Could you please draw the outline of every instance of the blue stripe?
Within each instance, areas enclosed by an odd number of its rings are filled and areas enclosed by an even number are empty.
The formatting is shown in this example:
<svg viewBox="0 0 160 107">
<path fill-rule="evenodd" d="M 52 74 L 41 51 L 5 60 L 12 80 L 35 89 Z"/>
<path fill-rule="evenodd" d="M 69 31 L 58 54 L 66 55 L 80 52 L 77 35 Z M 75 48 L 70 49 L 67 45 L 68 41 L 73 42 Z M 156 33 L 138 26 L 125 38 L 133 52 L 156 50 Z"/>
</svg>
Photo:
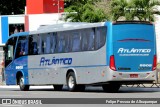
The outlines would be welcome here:
<svg viewBox="0 0 160 107">
<path fill-rule="evenodd" d="M 113 55 L 113 44 L 112 40 L 113 42 L 112 38 L 113 40 L 112 35 L 112 22 L 106 22 L 105 24 L 107 27 L 107 40 L 106 38 L 107 48 L 106 46 L 107 50 L 106 48 L 107 57 L 106 62 L 107 60 L 107 64 L 109 67 L 110 60 L 110 56 Z"/>
<path fill-rule="evenodd" d="M 9 34 L 9 30 L 8 21 L 8 17 L 6 15 L 5 17 L 1 17 L 1 21 L 2 27 L 1 29 L 2 33 L 2 43 L 6 43 L 7 39 L 8 41 Z"/>
<path fill-rule="evenodd" d="M 108 66 L 106 65 L 90 65 L 88 66 L 73 66 L 61 67 L 58 68 L 86 68 L 97 67 Z M 47 67 L 49 68 L 45 67 L 47 68 L 28 68 L 31 69 L 54 69 L 52 68 L 51 68 Z"/>
<path fill-rule="evenodd" d="M 85 68 L 96 67 L 108 66 L 106 65 L 90 65 L 88 66 L 74 66 L 62 67 L 63 68 L 82 68 L 87 67 Z"/>
</svg>

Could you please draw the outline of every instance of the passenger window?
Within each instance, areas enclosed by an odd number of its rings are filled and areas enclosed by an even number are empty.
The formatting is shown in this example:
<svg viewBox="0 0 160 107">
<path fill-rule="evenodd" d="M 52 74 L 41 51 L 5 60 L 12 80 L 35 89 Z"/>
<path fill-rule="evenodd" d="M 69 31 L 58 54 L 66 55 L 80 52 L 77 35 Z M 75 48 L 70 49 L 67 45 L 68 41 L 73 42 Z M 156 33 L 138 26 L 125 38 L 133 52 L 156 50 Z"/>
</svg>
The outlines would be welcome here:
<svg viewBox="0 0 160 107">
<path fill-rule="evenodd" d="M 88 49 L 88 42 L 87 38 L 88 40 L 87 34 L 87 30 L 85 29 L 83 30 L 81 30 L 82 42 L 82 51 L 87 51 Z"/>
<path fill-rule="evenodd" d="M 37 47 L 38 54 L 41 54 L 42 50 L 42 39 L 41 35 L 37 34 L 39 35 L 34 35 L 37 36 L 37 43 L 34 45 L 36 46 L 35 49 Z M 36 37 L 35 36 L 35 38 L 36 38 Z"/>
<path fill-rule="evenodd" d="M 16 51 L 16 55 L 15 58 L 22 57 L 20 56 L 28 55 L 28 37 L 24 36 L 20 36 L 18 39 L 17 47 Z"/>
<path fill-rule="evenodd" d="M 38 41 L 38 36 L 36 35 L 32 36 L 34 35 L 30 35 L 29 38 L 29 54 L 32 55 L 37 55 L 38 53 L 38 44 L 37 39 Z M 40 48 L 39 47 L 39 49 L 40 49 Z"/>
<path fill-rule="evenodd" d="M 51 51 L 50 49 L 51 53 L 55 53 L 56 48 L 57 38 L 56 40 L 57 33 L 52 33 L 51 36 Z"/>
<path fill-rule="evenodd" d="M 106 40 L 107 28 L 105 27 L 99 27 L 97 28 L 96 29 L 95 42 L 95 48 L 96 50 L 102 47 L 103 46 L 104 46 Z"/>
<path fill-rule="evenodd" d="M 60 32 L 58 35 L 58 48 L 57 46 L 58 50 L 57 48 L 59 54 L 60 53 L 61 53 L 65 51 L 65 38 L 64 33 Z"/>
<path fill-rule="evenodd" d="M 94 42 L 95 34 L 95 30 L 93 29 L 89 29 L 87 33 L 88 33 L 88 51 L 90 51 L 94 50 Z"/>
<path fill-rule="evenodd" d="M 41 54 L 44 54 L 45 53 L 46 45 L 46 34 L 40 34 L 42 42 L 41 43 Z"/>
<path fill-rule="evenodd" d="M 46 46 L 44 50 L 45 52 L 45 54 L 49 54 L 50 53 L 51 45 L 51 38 L 50 33 L 49 33 L 45 35 L 46 41 Z"/>
<path fill-rule="evenodd" d="M 77 32 L 73 32 L 72 35 L 72 52 L 76 52 L 81 51 L 81 37 L 78 31 Z"/>
<path fill-rule="evenodd" d="M 66 32 L 65 41 L 65 51 L 66 53 L 71 51 L 70 44 L 71 44 L 70 41 L 70 33 L 68 32 Z"/>
</svg>

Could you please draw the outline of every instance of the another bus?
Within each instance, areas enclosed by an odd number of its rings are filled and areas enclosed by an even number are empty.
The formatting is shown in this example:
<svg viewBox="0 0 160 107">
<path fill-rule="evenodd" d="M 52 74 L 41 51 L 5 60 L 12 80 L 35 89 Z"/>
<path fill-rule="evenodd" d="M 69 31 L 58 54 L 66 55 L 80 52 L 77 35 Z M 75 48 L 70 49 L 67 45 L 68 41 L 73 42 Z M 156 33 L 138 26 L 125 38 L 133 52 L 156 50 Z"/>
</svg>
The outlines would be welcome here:
<svg viewBox="0 0 160 107">
<path fill-rule="evenodd" d="M 11 35 L 8 40 L 5 47 L 5 77 L 7 85 L 19 85 L 21 90 L 25 91 L 29 90 L 29 87 L 33 85 L 53 85 L 55 90 L 62 90 L 63 85 L 67 85 L 70 92 L 71 91 L 84 91 L 86 85 L 98 85 L 102 86 L 104 91 L 109 92 L 117 92 L 122 84 L 127 84 L 152 83 L 156 78 L 156 66 L 157 62 L 156 51 L 156 42 L 155 29 L 153 24 L 148 22 L 139 22 L 136 21 L 132 22 L 115 22 L 93 23 L 69 23 L 54 25 L 43 26 L 36 31 L 26 32 L 19 33 Z"/>
</svg>

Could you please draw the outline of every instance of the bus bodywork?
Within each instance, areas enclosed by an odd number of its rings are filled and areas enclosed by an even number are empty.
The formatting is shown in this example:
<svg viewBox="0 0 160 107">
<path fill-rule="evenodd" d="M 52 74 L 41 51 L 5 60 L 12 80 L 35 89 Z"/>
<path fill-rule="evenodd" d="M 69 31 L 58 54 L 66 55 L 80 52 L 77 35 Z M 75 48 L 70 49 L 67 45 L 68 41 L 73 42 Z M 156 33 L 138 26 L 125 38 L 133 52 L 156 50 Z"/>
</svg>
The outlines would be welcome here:
<svg viewBox="0 0 160 107">
<path fill-rule="evenodd" d="M 52 27 L 51 25 L 49 29 L 47 27 L 33 32 L 28 32 L 16 34 L 12 35 L 9 39 L 9 41 L 6 45 L 5 67 L 6 83 L 8 85 L 22 84 L 21 89 L 24 90 L 22 86 L 27 86 L 26 91 L 30 85 L 53 85 L 58 88 L 64 84 L 68 84 L 68 87 L 74 87 L 69 90 L 73 91 L 78 87 L 80 89 L 86 85 L 90 85 L 94 84 L 98 85 L 102 85 L 104 90 L 109 91 L 117 91 L 122 83 L 136 83 L 153 82 L 156 78 L 156 70 L 155 72 L 156 64 L 156 38 L 153 24 L 143 23 L 117 23 L 107 22 L 105 23 L 89 24 L 84 23 L 78 26 L 75 24 L 72 26 L 62 26 L 65 28 L 59 29 L 51 29 Z M 32 37 L 36 36 L 39 37 L 39 35 L 44 36 L 49 34 L 53 35 L 57 32 L 58 41 L 63 40 L 59 36 L 67 34 L 74 35 L 72 42 L 73 46 L 69 43 L 73 50 L 68 50 L 70 51 L 58 53 L 59 47 L 56 53 L 38 54 L 39 53 L 31 54 L 35 51 L 40 50 L 35 42 Z M 94 45 L 89 42 L 88 45 L 88 50 L 83 50 L 77 51 L 76 49 L 78 42 L 76 37 L 80 38 L 80 46 L 82 50 L 83 44 L 82 46 L 84 32 L 88 32 L 85 34 L 94 35 L 90 37 L 94 40 Z M 25 55 L 19 56 L 17 51 L 20 46 L 25 45 L 26 45 L 25 49 L 26 49 Z M 103 27 L 103 38 L 97 38 L 100 36 L 94 36 L 99 34 L 98 29 Z M 104 39 L 104 44 L 101 45 L 100 48 L 96 48 L 96 44 L 99 40 L 100 44 Z M 94 46 L 94 49 L 89 49 L 90 44 Z M 69 81 L 76 83 L 74 84 L 66 83 Z M 49 46 L 47 43 L 42 46 Z M 94 34 L 89 31 L 94 30 Z M 13 44 L 13 47 L 7 44 Z M 8 43 L 13 40 L 13 43 Z M 45 41 L 50 40 L 46 38 Z M 35 46 L 37 48 L 32 50 Z M 66 43 L 64 46 L 67 47 Z M 62 42 L 57 42 L 60 44 Z M 45 51 L 43 48 L 41 50 Z M 72 52 L 75 49 L 76 51 Z M 20 44 L 18 44 L 20 40 Z M 76 88 L 74 86 L 77 86 Z"/>
</svg>

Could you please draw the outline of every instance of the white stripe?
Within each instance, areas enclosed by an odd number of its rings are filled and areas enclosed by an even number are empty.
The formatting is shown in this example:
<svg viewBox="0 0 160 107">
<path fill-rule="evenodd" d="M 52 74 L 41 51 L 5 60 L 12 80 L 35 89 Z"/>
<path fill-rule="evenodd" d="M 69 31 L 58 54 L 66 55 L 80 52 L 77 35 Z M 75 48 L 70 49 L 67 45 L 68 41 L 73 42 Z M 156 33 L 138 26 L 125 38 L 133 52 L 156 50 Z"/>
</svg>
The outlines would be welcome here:
<svg viewBox="0 0 160 107">
<path fill-rule="evenodd" d="M 0 95 L 0 97 L 12 97 L 10 96 L 15 97 L 19 97 L 23 95 Z"/>
<path fill-rule="evenodd" d="M 13 106 L 18 107 L 19 106 L 20 107 L 24 105 L 6 105 L 8 104 L 4 105 L 3 104 L 1 105 L 0 106 Z"/>
<path fill-rule="evenodd" d="M 45 89 L 49 88 L 53 88 L 53 86 L 30 86 L 30 89 L 42 89 L 47 88 Z M 0 86 L 0 88 L 19 88 L 19 86 Z"/>
</svg>

